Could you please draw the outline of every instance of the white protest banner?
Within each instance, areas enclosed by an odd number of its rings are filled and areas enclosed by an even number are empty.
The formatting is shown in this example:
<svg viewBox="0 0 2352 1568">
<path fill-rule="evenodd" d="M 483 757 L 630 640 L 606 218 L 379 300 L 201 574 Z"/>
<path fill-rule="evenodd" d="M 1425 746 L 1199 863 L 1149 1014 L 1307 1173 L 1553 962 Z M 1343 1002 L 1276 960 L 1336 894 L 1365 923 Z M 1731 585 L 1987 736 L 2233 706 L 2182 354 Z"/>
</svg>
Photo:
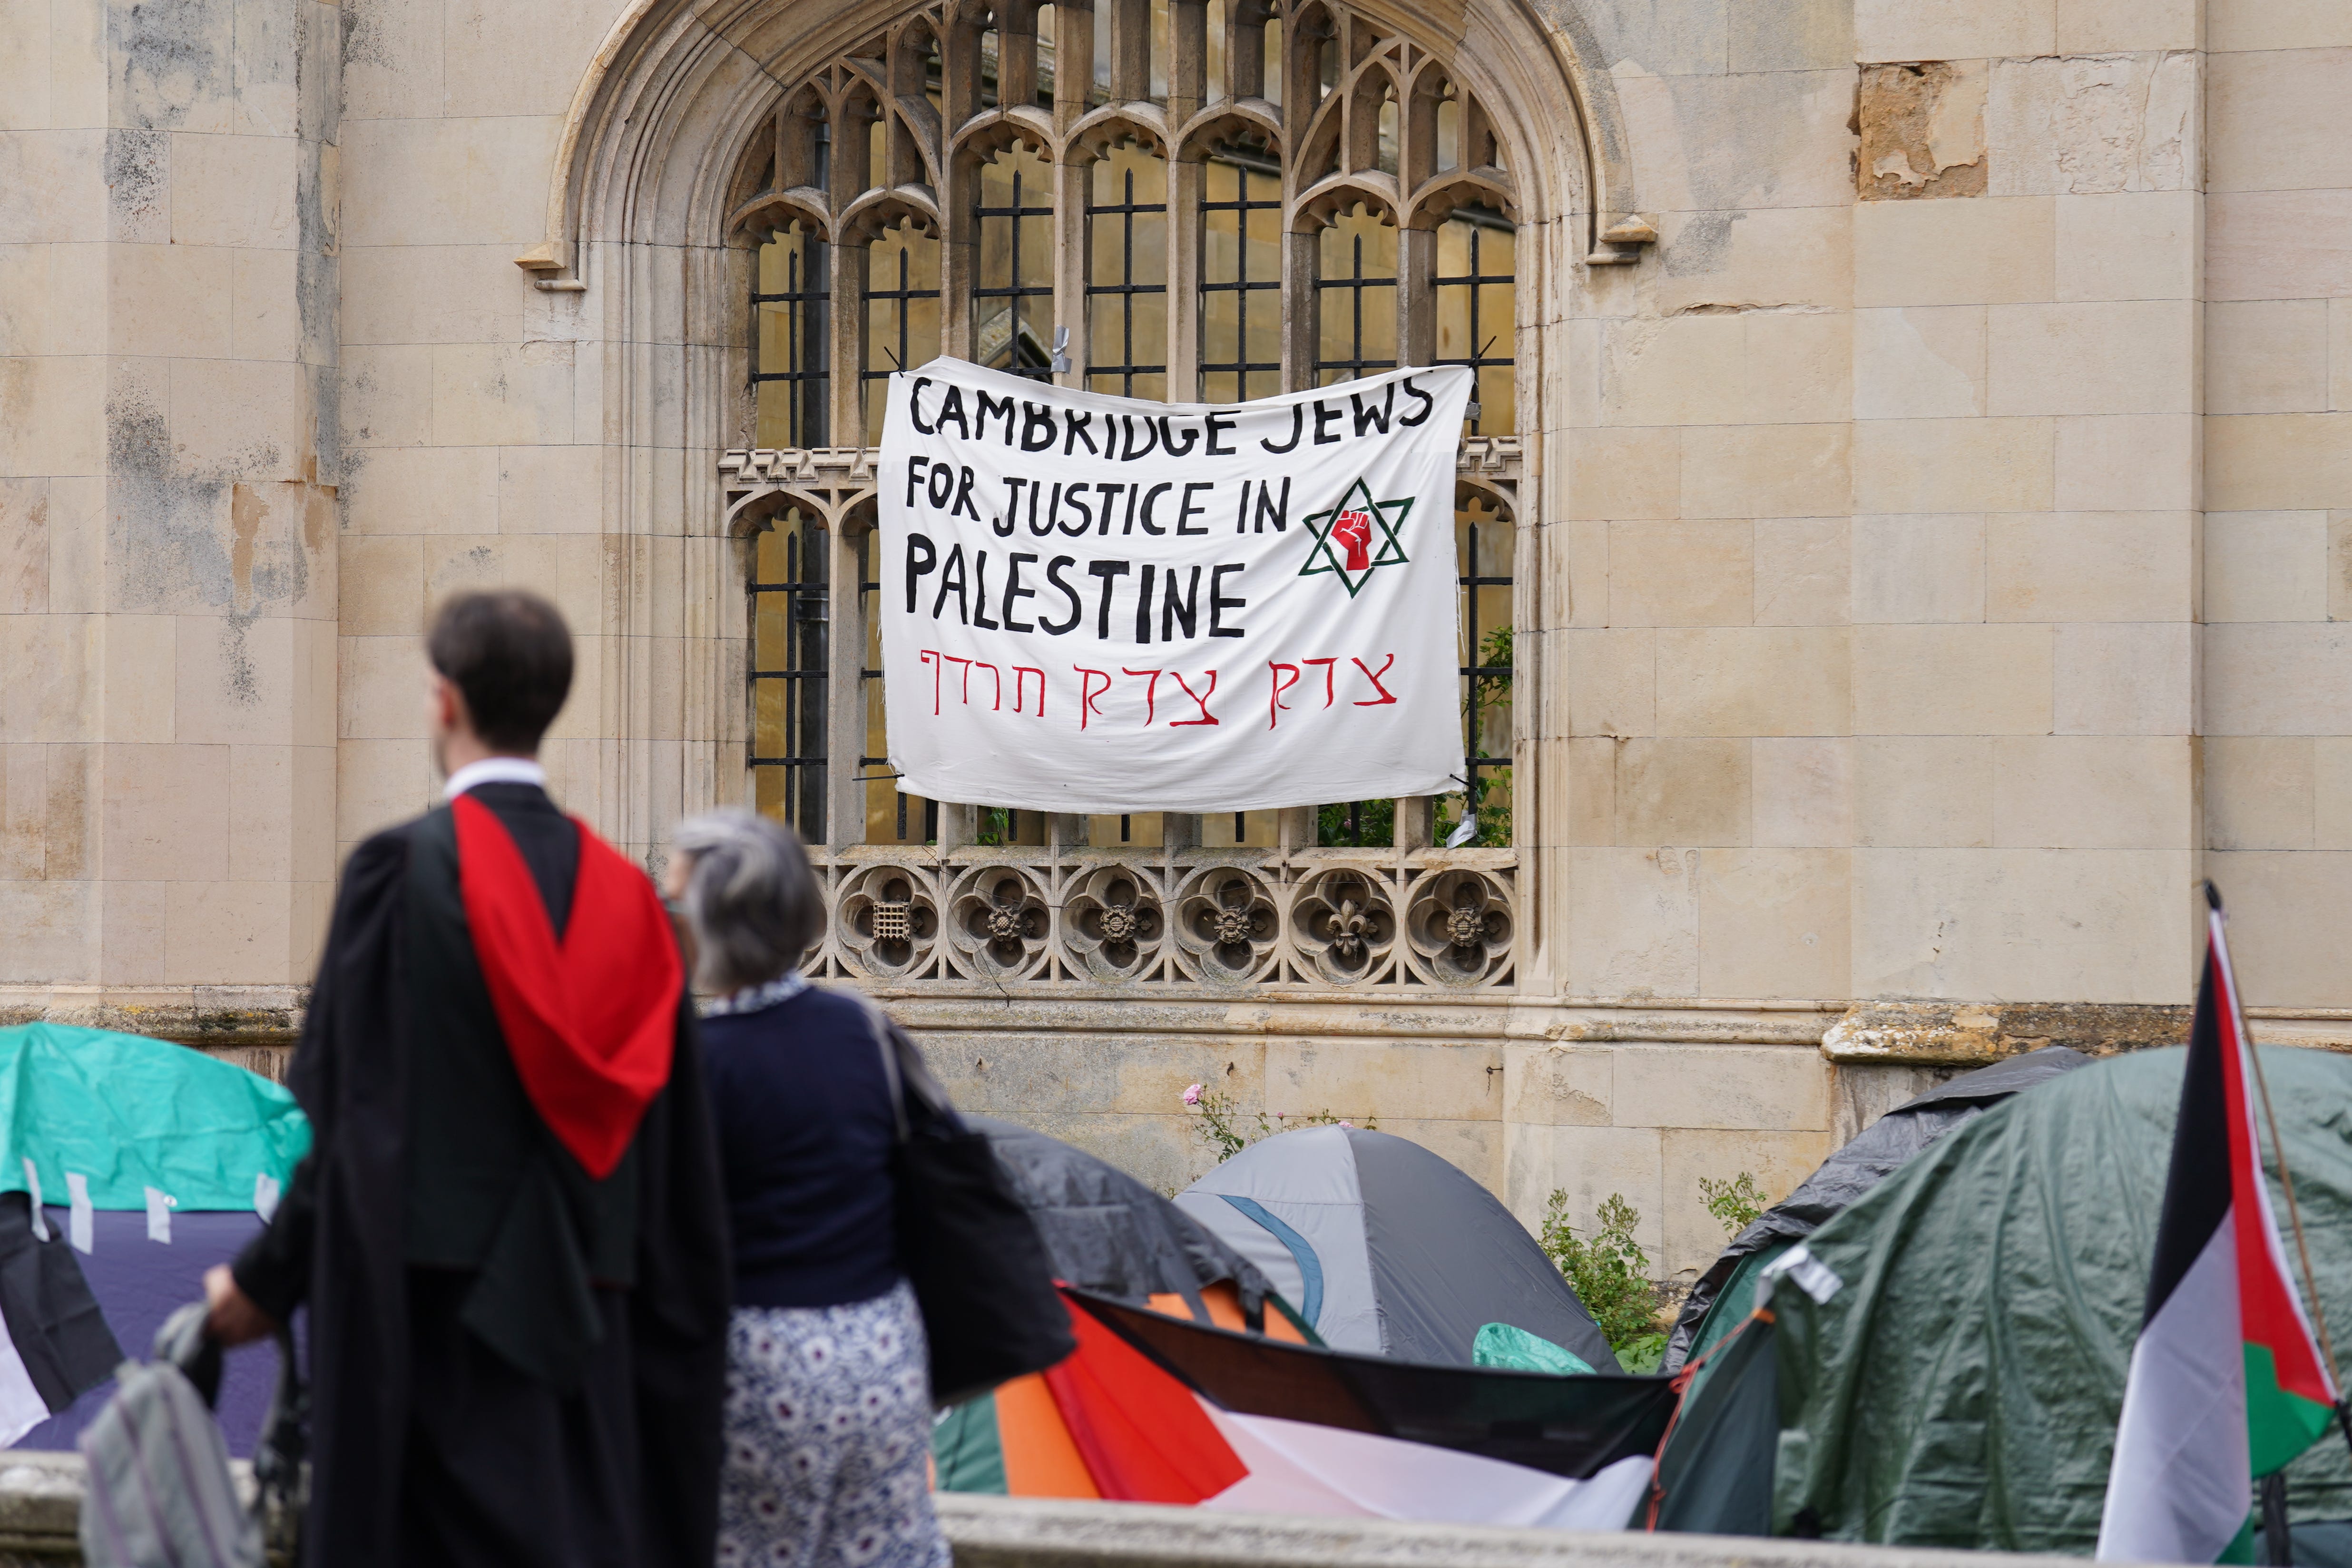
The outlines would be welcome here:
<svg viewBox="0 0 2352 1568">
<path fill-rule="evenodd" d="M 882 642 L 888 752 L 904 793 L 949 801 L 1066 813 L 1237 811 L 1445 792 L 1462 763 L 1454 500 L 1455 452 L 1472 376 L 1461 367 L 1412 369 L 1234 406 L 1158 404 L 1072 391 L 947 359 L 891 375 L 878 479 Z"/>
</svg>

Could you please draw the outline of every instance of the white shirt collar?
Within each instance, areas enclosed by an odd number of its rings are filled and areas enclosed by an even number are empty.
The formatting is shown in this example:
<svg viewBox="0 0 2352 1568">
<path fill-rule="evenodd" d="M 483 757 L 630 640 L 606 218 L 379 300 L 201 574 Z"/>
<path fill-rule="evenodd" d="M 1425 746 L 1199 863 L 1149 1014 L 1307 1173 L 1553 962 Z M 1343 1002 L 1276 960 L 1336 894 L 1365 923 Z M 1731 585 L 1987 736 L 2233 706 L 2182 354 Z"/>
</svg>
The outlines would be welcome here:
<svg viewBox="0 0 2352 1568">
<path fill-rule="evenodd" d="M 445 799 L 453 800 L 478 785 L 495 783 L 530 784 L 544 788 L 547 777 L 544 768 L 534 759 L 513 756 L 491 756 L 465 765 L 449 776 L 445 786 Z"/>
</svg>

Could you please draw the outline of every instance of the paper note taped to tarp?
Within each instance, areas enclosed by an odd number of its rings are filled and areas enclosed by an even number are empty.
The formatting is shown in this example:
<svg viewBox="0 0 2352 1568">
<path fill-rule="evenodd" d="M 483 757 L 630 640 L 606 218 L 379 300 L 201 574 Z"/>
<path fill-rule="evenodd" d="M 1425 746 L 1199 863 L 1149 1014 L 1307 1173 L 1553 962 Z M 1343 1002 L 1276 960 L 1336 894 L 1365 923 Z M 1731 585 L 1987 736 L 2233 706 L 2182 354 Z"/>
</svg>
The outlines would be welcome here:
<svg viewBox="0 0 2352 1568">
<path fill-rule="evenodd" d="M 906 795 L 1049 812 L 1236 811 L 1447 792 L 1463 765 L 1454 503 L 1455 452 L 1471 377 L 1461 366 L 1402 370 L 1313 391 L 1228 406 L 1153 403 L 1082 393 L 944 359 L 892 376 L 877 484 L 887 755 Z"/>
</svg>

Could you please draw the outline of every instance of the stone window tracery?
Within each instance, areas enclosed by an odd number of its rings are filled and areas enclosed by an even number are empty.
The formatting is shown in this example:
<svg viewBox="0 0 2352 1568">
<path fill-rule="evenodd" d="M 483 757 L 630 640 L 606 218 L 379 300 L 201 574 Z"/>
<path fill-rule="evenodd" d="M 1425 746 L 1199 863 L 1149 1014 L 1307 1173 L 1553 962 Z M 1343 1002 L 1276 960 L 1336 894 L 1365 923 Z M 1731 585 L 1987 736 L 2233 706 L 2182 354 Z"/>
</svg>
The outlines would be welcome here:
<svg viewBox="0 0 2352 1568">
<path fill-rule="evenodd" d="M 736 181 L 735 232 L 753 251 L 748 450 L 729 455 L 737 518 L 754 522 L 751 763 L 756 798 L 823 847 L 841 897 L 824 963 L 903 978 L 1316 985 L 1505 984 L 1510 973 L 1511 625 L 1518 466 L 1517 193 L 1491 120 L 1444 58 L 1337 0 L 1092 0 L 1092 4 L 947 3 L 904 13 L 790 87 Z M 886 376 L 944 352 L 1034 378 L 1128 396 L 1224 402 L 1333 384 L 1401 363 L 1465 363 L 1477 374 L 1455 517 L 1463 600 L 1463 789 L 1440 802 L 1345 803 L 1321 811 L 1068 819 L 901 796 L 888 770 L 867 525 Z M 1475 811 L 1459 853 L 1494 864 L 1447 864 L 1432 842 Z M 981 873 L 956 856 L 1002 856 Z"/>
</svg>

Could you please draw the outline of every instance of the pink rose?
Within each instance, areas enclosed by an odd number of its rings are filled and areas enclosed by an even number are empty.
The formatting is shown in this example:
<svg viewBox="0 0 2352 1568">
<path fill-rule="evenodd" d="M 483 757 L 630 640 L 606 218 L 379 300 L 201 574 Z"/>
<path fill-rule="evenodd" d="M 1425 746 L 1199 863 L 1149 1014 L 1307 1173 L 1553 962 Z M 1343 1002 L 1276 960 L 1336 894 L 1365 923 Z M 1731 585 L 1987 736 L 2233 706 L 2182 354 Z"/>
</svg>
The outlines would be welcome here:
<svg viewBox="0 0 2352 1568">
<path fill-rule="evenodd" d="M 1353 1129 L 1354 1125 L 1351 1121 L 1340 1120 L 1335 1123 L 1338 1127 Z"/>
<path fill-rule="evenodd" d="M 1183 1104 L 1188 1107 L 1197 1107 L 1203 1094 L 1203 1086 L 1196 1082 L 1188 1087 L 1183 1093 L 1182 1100 Z"/>
</svg>

